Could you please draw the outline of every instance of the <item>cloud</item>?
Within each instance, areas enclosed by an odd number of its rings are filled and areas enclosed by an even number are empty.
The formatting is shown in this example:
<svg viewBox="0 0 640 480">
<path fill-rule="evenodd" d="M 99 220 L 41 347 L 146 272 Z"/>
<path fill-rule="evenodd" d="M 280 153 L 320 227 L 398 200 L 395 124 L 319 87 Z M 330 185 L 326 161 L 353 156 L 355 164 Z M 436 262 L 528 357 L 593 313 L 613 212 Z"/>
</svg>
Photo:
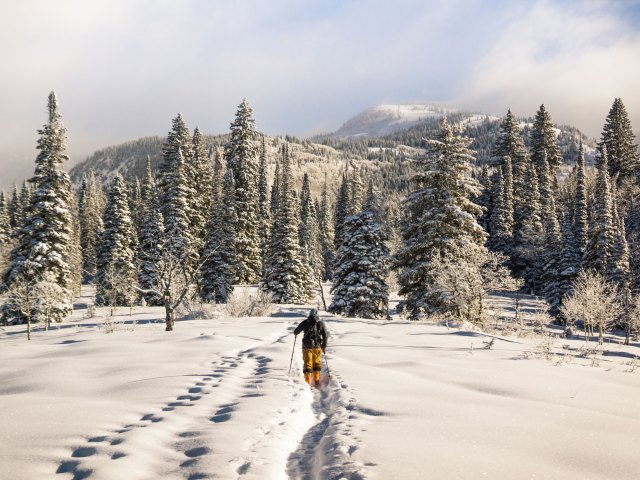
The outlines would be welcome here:
<svg viewBox="0 0 640 480">
<path fill-rule="evenodd" d="M 254 109 L 258 128 L 270 134 L 287 133 L 302 135 L 332 130 L 362 109 L 380 103 L 433 100 L 503 114 L 510 105 L 519 115 L 533 114 L 540 103 L 548 104 L 555 121 L 570 122 L 595 135 L 614 97 L 620 95 L 635 116 L 638 94 L 630 85 L 638 76 L 638 29 L 623 21 L 619 10 L 611 10 L 609 3 L 560 0 L 556 3 L 503 0 L 394 0 L 328 0 L 320 2 L 295 0 L 223 2 L 200 0 L 26 0 L 4 3 L 0 24 L 0 188 L 32 171 L 37 131 L 46 119 L 46 97 L 55 88 L 69 135 L 68 141 L 72 162 L 82 160 L 96 149 L 146 135 L 165 135 L 178 111 L 183 113 L 190 127 L 198 126 L 207 133 L 227 132 L 238 104 L 246 96 Z"/>
<path fill-rule="evenodd" d="M 503 114 L 510 108 L 518 115 L 531 116 L 543 102 L 556 122 L 574 124 L 593 137 L 599 136 L 605 118 L 614 98 L 621 97 L 626 105 L 636 129 L 640 124 L 640 90 L 636 87 L 640 75 L 640 33 L 622 18 L 609 2 L 566 2 L 560 4 L 542 1 L 530 9 L 512 9 L 513 19 L 496 40 L 492 48 L 482 56 L 471 70 L 468 81 L 461 86 L 456 101 L 466 105 Z"/>
</svg>

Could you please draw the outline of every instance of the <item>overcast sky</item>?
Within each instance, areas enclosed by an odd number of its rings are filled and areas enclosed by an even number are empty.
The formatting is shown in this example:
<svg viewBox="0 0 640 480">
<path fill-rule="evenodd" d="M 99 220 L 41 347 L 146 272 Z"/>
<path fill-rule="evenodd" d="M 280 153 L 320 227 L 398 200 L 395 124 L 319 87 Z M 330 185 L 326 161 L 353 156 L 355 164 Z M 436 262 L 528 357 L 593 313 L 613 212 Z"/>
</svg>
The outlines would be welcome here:
<svg viewBox="0 0 640 480">
<path fill-rule="evenodd" d="M 56 91 L 67 130 L 71 166 L 99 148 L 148 135 L 166 135 L 177 112 L 182 112 L 191 129 L 197 125 L 206 133 L 225 133 L 238 105 L 245 96 L 254 109 L 258 129 L 269 134 L 290 133 L 302 136 L 336 130 L 343 122 L 365 108 L 382 103 L 432 101 L 502 116 L 511 107 L 516 115 L 531 115 L 544 102 L 556 122 L 572 124 L 597 137 L 614 97 L 622 97 L 637 133 L 640 129 L 640 0 L 562 0 L 550 1 L 480 0 L 245 0 L 239 1 L 177 0 L 0 0 L 0 189 L 32 172 L 37 132 L 46 119 L 46 99 L 50 90 Z"/>
</svg>

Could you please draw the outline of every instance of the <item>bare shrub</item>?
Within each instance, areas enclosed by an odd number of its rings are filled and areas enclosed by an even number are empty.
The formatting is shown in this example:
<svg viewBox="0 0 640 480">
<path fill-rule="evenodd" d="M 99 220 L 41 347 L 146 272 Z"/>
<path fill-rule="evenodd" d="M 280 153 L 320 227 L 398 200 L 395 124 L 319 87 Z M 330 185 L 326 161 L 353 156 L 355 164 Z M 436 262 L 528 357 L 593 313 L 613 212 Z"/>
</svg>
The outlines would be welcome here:
<svg viewBox="0 0 640 480">
<path fill-rule="evenodd" d="M 572 285 L 573 289 L 572 293 L 564 299 L 560 311 L 563 316 L 569 322 L 584 321 L 585 341 L 588 341 L 589 335 L 597 327 L 599 335 L 599 344 L 603 345 L 604 332 L 619 316 L 621 309 L 618 292 L 614 285 L 609 284 L 600 273 L 589 271 L 581 271 Z"/>
<path fill-rule="evenodd" d="M 104 317 L 102 323 L 102 327 L 105 331 L 105 333 L 110 334 L 115 332 L 116 328 L 116 323 L 113 316 L 109 315 L 109 316 Z"/>
<path fill-rule="evenodd" d="M 228 315 L 232 317 L 261 316 L 268 316 L 273 309 L 273 299 L 272 294 L 263 290 L 259 290 L 255 293 L 251 293 L 246 290 L 242 291 L 235 290 L 229 298 L 225 306 L 225 310 Z"/>
<path fill-rule="evenodd" d="M 176 309 L 176 317 L 185 320 L 197 320 L 210 319 L 219 316 L 219 310 L 214 303 L 212 304 L 194 300 L 184 300 Z"/>
</svg>

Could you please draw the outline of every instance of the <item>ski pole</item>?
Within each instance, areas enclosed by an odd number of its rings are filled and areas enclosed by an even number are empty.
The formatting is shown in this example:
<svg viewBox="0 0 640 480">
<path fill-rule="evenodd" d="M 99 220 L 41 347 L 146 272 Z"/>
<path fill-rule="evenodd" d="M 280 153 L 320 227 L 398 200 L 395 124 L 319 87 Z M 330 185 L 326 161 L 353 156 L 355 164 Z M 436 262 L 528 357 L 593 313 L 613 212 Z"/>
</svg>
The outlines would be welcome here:
<svg viewBox="0 0 640 480">
<path fill-rule="evenodd" d="M 294 336 L 294 341 L 291 358 L 289 370 L 288 375 L 290 375 L 291 368 L 292 364 L 293 357 L 295 349 L 295 344 L 297 339 L 297 335 Z"/>
<path fill-rule="evenodd" d="M 328 363 L 328 362 L 325 351 L 323 349 L 323 355 L 327 369 L 327 370 L 329 377 L 331 376 L 330 369 Z"/>
</svg>

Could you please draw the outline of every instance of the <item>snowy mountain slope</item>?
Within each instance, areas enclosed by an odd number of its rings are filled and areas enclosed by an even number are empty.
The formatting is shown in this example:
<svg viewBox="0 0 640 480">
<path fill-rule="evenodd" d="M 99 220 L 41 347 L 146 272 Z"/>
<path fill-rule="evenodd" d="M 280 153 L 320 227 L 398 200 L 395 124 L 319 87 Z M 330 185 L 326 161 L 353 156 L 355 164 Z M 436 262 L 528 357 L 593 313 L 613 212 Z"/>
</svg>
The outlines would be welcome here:
<svg viewBox="0 0 640 480">
<path fill-rule="evenodd" d="M 310 390 L 301 377 L 300 341 L 296 346 L 291 377 L 287 373 L 293 345 L 292 329 L 305 315 L 308 307 L 282 306 L 273 316 L 237 319 L 219 315 L 210 320 L 179 320 L 173 333 L 163 332 L 162 308 L 136 308 L 132 318 L 124 307 L 116 313 L 117 332 L 106 335 L 99 319 L 83 320 L 84 310 L 77 310 L 73 319 L 47 332 L 37 330 L 28 344 L 21 325 L 0 329 L 0 408 L 12 414 L 0 416 L 0 450 L 3 478 L 115 479 L 189 479 L 384 478 L 509 479 L 548 478 L 604 480 L 637 478 L 637 459 L 633 447 L 640 421 L 636 403 L 640 389 L 640 376 L 630 373 L 629 361 L 639 347 L 606 346 L 607 354 L 599 356 L 600 368 L 590 368 L 591 358 L 558 361 L 585 345 L 583 340 L 551 340 L 553 362 L 524 358 L 538 347 L 535 338 L 491 337 L 481 333 L 395 319 L 391 322 L 344 318 L 322 314 L 331 334 L 327 358 L 333 379 L 324 391 Z M 489 351 L 481 347 L 491 338 L 496 342 Z"/>
<path fill-rule="evenodd" d="M 338 137 L 381 136 L 399 130 L 408 128 L 430 118 L 439 118 L 443 115 L 455 112 L 457 110 L 428 104 L 400 104 L 394 105 L 386 104 L 370 107 L 344 123 L 332 136 Z"/>
</svg>

